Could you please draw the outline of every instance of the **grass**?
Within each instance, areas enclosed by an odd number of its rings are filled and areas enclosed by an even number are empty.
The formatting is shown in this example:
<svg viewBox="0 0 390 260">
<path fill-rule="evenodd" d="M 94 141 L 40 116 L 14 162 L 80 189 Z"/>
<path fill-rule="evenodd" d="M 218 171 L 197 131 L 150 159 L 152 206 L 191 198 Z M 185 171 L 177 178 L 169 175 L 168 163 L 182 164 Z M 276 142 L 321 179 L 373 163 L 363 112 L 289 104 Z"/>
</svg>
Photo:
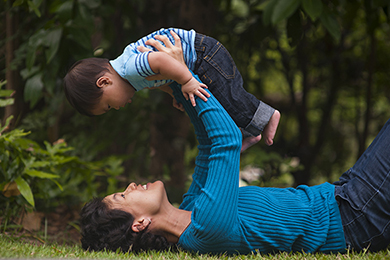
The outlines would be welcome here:
<svg viewBox="0 0 390 260">
<path fill-rule="evenodd" d="M 370 253 L 366 252 L 328 255 L 318 253 L 316 254 L 292 253 L 281 253 L 273 255 L 262 255 L 258 254 L 234 256 L 229 257 L 224 255 L 217 256 L 201 255 L 188 253 L 183 251 L 175 252 L 166 252 L 162 253 L 156 252 L 146 252 L 136 255 L 131 253 L 111 252 L 86 252 L 78 245 L 64 245 L 41 243 L 37 244 L 30 240 L 26 241 L 15 237 L 9 236 L 4 233 L 0 235 L 0 258 L 40 258 L 38 259 L 61 258 L 78 259 L 82 258 L 87 259 L 113 259 L 117 260 L 124 259 L 128 260 L 135 259 L 186 259 L 190 260 L 195 259 L 205 259 L 209 260 L 216 259 L 303 259 L 307 260 L 316 259 L 326 260 L 335 259 L 367 259 L 372 260 L 381 259 L 390 259 L 390 250 L 374 253 Z"/>
</svg>

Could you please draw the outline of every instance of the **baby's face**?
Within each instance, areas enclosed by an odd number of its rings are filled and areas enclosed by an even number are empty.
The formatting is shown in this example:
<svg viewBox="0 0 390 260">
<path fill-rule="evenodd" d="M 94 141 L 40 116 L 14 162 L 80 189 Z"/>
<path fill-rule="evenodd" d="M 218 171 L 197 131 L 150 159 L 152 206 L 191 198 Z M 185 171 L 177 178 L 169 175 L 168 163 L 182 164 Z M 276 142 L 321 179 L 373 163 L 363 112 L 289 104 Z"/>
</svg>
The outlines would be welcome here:
<svg viewBox="0 0 390 260">
<path fill-rule="evenodd" d="M 98 79 L 96 83 L 98 87 L 102 88 L 103 93 L 99 102 L 91 112 L 94 115 L 99 115 L 103 114 L 107 112 L 112 108 L 118 110 L 123 107 L 128 103 L 132 103 L 132 98 L 135 93 L 135 89 L 130 85 L 128 81 L 119 76 L 114 70 L 110 70 Z"/>
</svg>

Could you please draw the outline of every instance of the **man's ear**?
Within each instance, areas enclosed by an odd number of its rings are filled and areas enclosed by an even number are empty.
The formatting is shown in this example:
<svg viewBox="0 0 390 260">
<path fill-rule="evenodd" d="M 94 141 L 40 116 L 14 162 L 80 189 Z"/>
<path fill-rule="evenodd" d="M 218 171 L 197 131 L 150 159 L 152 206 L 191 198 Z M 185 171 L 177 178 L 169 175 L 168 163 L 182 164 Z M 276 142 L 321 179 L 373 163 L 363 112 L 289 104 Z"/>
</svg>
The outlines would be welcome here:
<svg viewBox="0 0 390 260">
<path fill-rule="evenodd" d="M 111 78 L 105 75 L 102 75 L 104 76 L 99 77 L 96 82 L 97 87 L 102 88 L 110 84 L 111 82 Z"/>
<path fill-rule="evenodd" d="M 151 220 L 147 218 L 140 218 L 136 220 L 135 219 L 132 225 L 132 230 L 137 233 L 140 232 L 144 230 L 151 224 Z"/>
</svg>

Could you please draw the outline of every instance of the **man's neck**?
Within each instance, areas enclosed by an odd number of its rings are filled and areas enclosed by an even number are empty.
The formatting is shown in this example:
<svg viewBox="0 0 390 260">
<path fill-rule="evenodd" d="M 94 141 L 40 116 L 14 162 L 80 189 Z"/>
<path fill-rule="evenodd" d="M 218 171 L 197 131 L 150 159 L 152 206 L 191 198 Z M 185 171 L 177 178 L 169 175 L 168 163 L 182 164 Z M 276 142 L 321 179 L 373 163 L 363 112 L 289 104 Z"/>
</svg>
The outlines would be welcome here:
<svg viewBox="0 0 390 260">
<path fill-rule="evenodd" d="M 177 243 L 181 235 L 189 225 L 191 222 L 191 211 L 187 211 L 176 208 L 172 206 L 173 207 L 168 210 L 161 216 L 156 218 L 156 226 L 151 228 L 154 230 L 159 230 L 163 236 L 167 238 L 170 243 Z"/>
</svg>

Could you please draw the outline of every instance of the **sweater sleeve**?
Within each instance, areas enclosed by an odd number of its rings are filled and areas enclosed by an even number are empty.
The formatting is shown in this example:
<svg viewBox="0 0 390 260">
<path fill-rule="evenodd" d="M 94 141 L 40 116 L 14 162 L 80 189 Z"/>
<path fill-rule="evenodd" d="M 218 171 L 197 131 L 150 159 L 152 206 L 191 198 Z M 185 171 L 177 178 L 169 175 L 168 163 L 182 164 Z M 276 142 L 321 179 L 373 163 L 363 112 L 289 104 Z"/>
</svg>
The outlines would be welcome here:
<svg viewBox="0 0 390 260">
<path fill-rule="evenodd" d="M 196 199 L 200 193 L 205 184 L 207 178 L 208 168 L 208 160 L 210 153 L 211 145 L 211 141 L 208 136 L 202 121 L 198 116 L 196 111 L 194 107 L 183 97 L 181 90 L 180 85 L 175 82 L 170 85 L 171 89 L 172 88 L 175 98 L 178 102 L 182 103 L 194 127 L 195 132 L 198 142 L 198 154 L 195 161 L 195 167 L 194 172 L 192 176 L 192 182 L 188 190 L 183 197 L 183 201 L 180 206 L 181 209 L 192 210 L 193 203 Z M 197 76 L 196 75 L 196 79 L 199 80 Z"/>
<path fill-rule="evenodd" d="M 225 232 L 227 226 L 233 226 L 238 217 L 238 198 L 239 176 L 239 162 L 242 136 L 240 131 L 234 122 L 211 93 L 211 97 L 205 102 L 196 97 L 197 106 L 193 107 L 186 101 L 178 96 L 177 100 L 183 104 L 192 121 L 196 114 L 201 120 L 204 126 L 202 130 L 202 137 L 205 131 L 208 137 L 208 145 L 210 148 L 207 153 L 200 152 L 199 162 L 203 167 L 196 167 L 194 175 L 198 180 L 191 189 L 198 194 L 191 199 L 192 208 L 192 223 L 195 228 L 194 238 L 201 240 L 209 240 L 213 236 L 217 236 Z"/>
</svg>

